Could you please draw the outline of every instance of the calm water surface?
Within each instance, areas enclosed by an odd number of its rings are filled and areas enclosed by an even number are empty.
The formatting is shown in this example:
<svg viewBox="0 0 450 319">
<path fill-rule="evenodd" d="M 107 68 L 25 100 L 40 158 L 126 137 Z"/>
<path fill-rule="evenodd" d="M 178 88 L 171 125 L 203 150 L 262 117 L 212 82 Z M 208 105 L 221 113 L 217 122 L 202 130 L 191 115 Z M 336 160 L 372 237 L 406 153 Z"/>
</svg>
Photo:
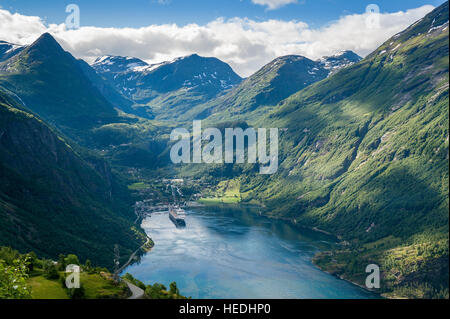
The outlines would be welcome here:
<svg viewBox="0 0 450 319">
<path fill-rule="evenodd" d="M 155 247 L 141 259 L 140 263 L 133 265 L 124 270 L 148 284 L 162 283 L 168 287 L 170 282 L 176 281 L 182 294 L 196 298 L 371 298 L 375 296 L 362 289 L 319 270 L 311 262 L 313 255 L 321 249 L 326 249 L 331 241 L 327 236 L 295 227 L 285 222 L 271 220 L 254 213 L 256 209 L 246 208 L 214 207 L 204 207 L 187 210 L 186 223 L 188 227 L 178 230 L 169 218 L 168 213 L 155 213 L 145 219 L 142 226 L 155 243 Z"/>
</svg>

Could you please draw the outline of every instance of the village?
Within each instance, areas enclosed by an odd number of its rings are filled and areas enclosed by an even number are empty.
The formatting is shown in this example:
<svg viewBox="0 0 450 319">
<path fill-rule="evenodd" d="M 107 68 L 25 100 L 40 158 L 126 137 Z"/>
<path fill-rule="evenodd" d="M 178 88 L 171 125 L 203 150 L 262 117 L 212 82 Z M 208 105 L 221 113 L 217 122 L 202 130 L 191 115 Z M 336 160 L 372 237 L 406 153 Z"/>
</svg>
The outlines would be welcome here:
<svg viewBox="0 0 450 319">
<path fill-rule="evenodd" d="M 212 187 L 208 183 L 192 179 L 186 179 L 176 178 L 174 179 L 157 179 L 148 184 L 143 182 L 136 183 L 129 186 L 130 190 L 134 190 L 133 195 L 137 200 L 134 206 L 134 210 L 137 220 L 145 218 L 149 214 L 155 212 L 168 211 L 170 205 L 176 205 L 183 208 L 190 207 L 198 207 L 203 205 L 197 202 L 204 195 L 201 190 Z"/>
</svg>

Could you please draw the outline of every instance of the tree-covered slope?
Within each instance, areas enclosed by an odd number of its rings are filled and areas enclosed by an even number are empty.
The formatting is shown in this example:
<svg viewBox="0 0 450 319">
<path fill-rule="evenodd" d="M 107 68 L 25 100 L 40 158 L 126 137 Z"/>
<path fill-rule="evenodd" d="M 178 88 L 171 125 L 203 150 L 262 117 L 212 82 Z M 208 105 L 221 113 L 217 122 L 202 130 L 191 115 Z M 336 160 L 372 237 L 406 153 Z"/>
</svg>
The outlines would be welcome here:
<svg viewBox="0 0 450 319">
<path fill-rule="evenodd" d="M 114 178 L 107 164 L 101 159 L 91 156 L 86 160 L 77 153 L 48 126 L 31 114 L 16 107 L 15 98 L 0 90 L 0 245 L 7 245 L 25 252 L 31 249 L 43 257 L 56 259 L 59 253 L 75 252 L 82 260 L 90 259 L 100 266 L 113 267 L 113 251 L 115 243 L 119 245 L 124 259 L 143 243 L 143 233 L 133 228 L 134 215 L 126 190 Z"/>
<path fill-rule="evenodd" d="M 317 262 L 323 267 L 364 285 L 365 267 L 371 263 L 380 264 L 383 273 L 382 291 L 410 297 L 448 296 L 448 283 L 449 135 L 448 131 L 449 107 L 448 92 L 449 76 L 448 1 L 403 32 L 393 37 L 361 62 L 340 71 L 327 79 L 312 85 L 285 100 L 270 114 L 263 119 L 253 119 L 253 124 L 283 128 L 280 138 L 280 167 L 278 173 L 269 177 L 257 175 L 249 168 L 241 178 L 241 196 L 248 201 L 255 200 L 266 203 L 270 216 L 288 219 L 300 224 L 327 230 L 347 241 L 341 251 L 323 255 Z"/>
</svg>

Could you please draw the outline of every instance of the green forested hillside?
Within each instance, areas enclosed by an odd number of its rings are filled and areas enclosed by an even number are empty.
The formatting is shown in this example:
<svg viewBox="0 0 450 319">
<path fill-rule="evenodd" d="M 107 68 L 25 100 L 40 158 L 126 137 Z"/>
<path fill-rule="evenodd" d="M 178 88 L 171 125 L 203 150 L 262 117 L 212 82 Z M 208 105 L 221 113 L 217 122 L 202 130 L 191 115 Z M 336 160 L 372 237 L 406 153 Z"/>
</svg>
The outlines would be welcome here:
<svg viewBox="0 0 450 319">
<path fill-rule="evenodd" d="M 449 46 L 448 37 L 448 1 L 410 28 L 388 40 L 377 50 L 361 62 L 342 70 L 329 78 L 313 85 L 286 99 L 270 114 L 262 119 L 254 119 L 255 124 L 288 129 L 280 135 L 281 161 L 279 172 L 269 177 L 260 176 L 248 170 L 241 178 L 243 200 L 264 202 L 268 207 L 268 214 L 332 232 L 347 242 L 340 250 L 317 259 L 321 267 L 363 284 L 365 266 L 373 261 L 383 267 L 383 292 L 411 297 L 436 296 L 446 292 L 448 298 L 448 210 L 449 206 L 448 177 L 449 144 L 448 121 Z"/>
<path fill-rule="evenodd" d="M 127 192 L 115 179 L 105 161 L 91 156 L 87 162 L 50 128 L 34 116 L 15 107 L 14 98 L 0 90 L 0 244 L 11 246 L 23 252 L 32 250 L 42 257 L 57 259 L 58 254 L 74 252 L 83 260 L 90 259 L 98 265 L 109 267 L 113 267 L 113 251 L 115 243 L 120 246 L 125 259 L 145 241 L 143 232 L 134 228 L 133 222 L 135 218 Z"/>
</svg>

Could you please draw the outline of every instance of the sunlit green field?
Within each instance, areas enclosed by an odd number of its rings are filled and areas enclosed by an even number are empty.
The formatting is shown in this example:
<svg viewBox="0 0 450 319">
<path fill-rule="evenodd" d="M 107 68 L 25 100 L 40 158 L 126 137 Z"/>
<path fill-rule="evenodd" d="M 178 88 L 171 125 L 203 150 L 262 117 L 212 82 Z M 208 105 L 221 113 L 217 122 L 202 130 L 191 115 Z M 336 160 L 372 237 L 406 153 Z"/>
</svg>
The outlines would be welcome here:
<svg viewBox="0 0 450 319">
<path fill-rule="evenodd" d="M 68 299 L 68 296 L 65 291 L 61 284 L 58 280 L 49 280 L 40 275 L 35 277 L 31 277 L 28 282 L 32 289 L 32 299 Z"/>
</svg>

